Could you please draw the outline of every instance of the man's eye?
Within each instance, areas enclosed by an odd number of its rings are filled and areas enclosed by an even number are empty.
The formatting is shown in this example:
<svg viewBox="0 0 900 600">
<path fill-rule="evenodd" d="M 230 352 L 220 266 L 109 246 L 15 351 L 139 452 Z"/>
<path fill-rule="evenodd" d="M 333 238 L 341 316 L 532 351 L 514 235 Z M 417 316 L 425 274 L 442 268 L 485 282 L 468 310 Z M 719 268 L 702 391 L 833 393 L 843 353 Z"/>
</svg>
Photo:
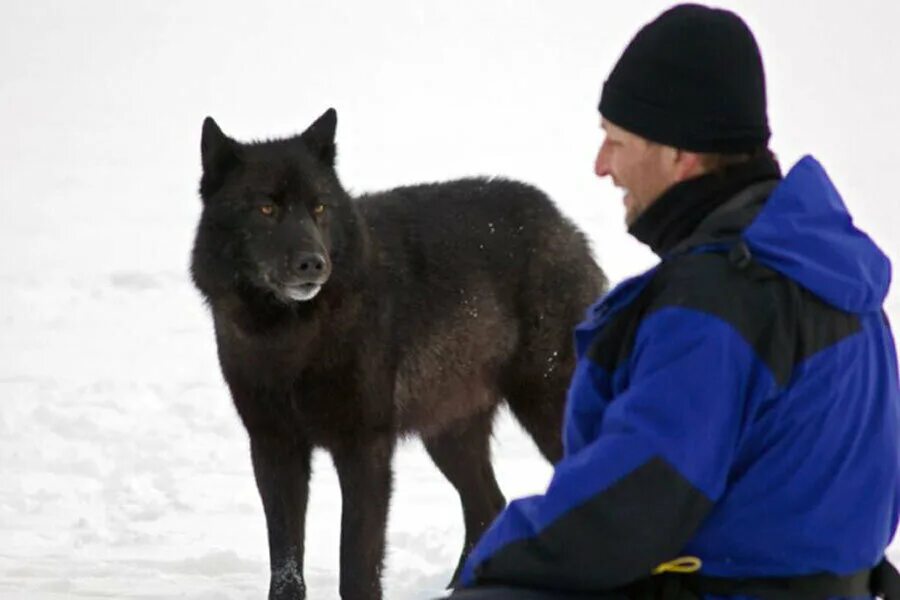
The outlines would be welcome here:
<svg viewBox="0 0 900 600">
<path fill-rule="evenodd" d="M 263 204 L 258 207 L 259 212 L 265 216 L 273 216 L 276 211 L 276 207 L 272 204 Z"/>
</svg>

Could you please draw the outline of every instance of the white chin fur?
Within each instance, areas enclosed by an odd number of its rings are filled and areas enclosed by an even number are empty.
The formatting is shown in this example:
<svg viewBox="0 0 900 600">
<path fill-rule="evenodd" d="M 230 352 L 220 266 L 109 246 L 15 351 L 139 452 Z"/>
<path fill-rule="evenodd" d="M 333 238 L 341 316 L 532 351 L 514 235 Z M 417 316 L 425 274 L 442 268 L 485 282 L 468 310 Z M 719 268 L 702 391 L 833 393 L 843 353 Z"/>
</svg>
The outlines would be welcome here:
<svg viewBox="0 0 900 600">
<path fill-rule="evenodd" d="M 321 289 L 321 285 L 312 285 L 308 286 L 287 288 L 282 289 L 282 294 L 287 298 L 294 301 L 299 301 L 301 302 L 310 300 L 316 296 Z"/>
</svg>

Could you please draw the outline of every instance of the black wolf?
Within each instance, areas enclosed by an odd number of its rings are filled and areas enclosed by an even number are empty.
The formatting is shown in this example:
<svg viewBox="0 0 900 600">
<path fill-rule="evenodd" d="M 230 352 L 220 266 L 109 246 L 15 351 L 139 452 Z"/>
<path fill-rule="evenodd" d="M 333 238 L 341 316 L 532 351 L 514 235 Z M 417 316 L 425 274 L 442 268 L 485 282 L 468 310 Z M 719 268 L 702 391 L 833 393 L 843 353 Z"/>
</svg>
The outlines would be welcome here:
<svg viewBox="0 0 900 600">
<path fill-rule="evenodd" d="M 419 434 L 436 465 L 459 492 L 466 528 L 464 556 L 505 503 L 488 458 L 493 414 L 503 399 L 549 461 L 561 457 L 560 433 L 565 393 L 573 365 L 572 329 L 605 286 L 607 280 L 592 259 L 585 238 L 538 189 L 514 181 L 474 179 L 399 188 L 351 199 L 334 172 L 336 114 L 331 108 L 298 137 L 242 144 L 224 135 L 211 117 L 204 120 L 201 145 L 203 171 L 200 187 L 203 208 L 192 256 L 192 278 L 211 309 L 222 372 L 249 436 L 255 477 L 266 515 L 271 566 L 270 599 L 304 598 L 304 528 L 312 447 L 326 448 L 332 455 L 342 490 L 340 592 L 343 599 L 381 599 L 381 574 L 391 482 L 391 458 L 398 436 Z"/>
</svg>

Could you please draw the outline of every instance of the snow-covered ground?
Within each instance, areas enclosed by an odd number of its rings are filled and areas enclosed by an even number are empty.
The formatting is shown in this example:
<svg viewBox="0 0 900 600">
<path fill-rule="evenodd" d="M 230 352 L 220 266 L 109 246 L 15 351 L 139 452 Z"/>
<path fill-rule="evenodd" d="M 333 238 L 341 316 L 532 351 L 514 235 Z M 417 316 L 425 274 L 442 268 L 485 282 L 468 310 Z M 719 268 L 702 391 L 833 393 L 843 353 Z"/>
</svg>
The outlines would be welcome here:
<svg viewBox="0 0 900 600">
<path fill-rule="evenodd" d="M 535 2 L 513 1 L 289 3 L 153 2 L 6 0 L 0 5 L 0 600 L 69 598 L 261 598 L 268 584 L 264 520 L 251 474 L 247 442 L 219 375 L 209 319 L 187 276 L 187 258 L 200 204 L 196 196 L 201 118 L 212 113 L 227 132 L 244 139 L 299 132 L 329 105 L 339 109 L 339 172 L 348 188 L 361 191 L 470 174 L 501 174 L 528 180 L 546 189 L 593 238 L 597 255 L 614 280 L 650 264 L 653 257 L 623 232 L 620 194 L 592 177 L 591 164 L 600 137 L 594 104 L 603 78 L 636 28 L 666 7 L 664 2 Z M 754 2 L 722 2 L 741 11 L 758 34 L 769 75 L 773 146 L 787 165 L 811 151 L 828 167 L 860 224 L 872 233 L 895 262 L 900 259 L 900 211 L 896 189 L 900 50 L 893 40 L 900 9 L 894 2 Z M 449 577 L 463 538 L 457 499 L 415 440 L 398 449 L 385 581 L 388 599 L 417 600 L 438 592 Z M 307 572 L 311 598 L 336 598 L 339 492 L 329 457 L 317 454 L 308 523 Z M 500 420 L 494 447 L 500 483 L 509 497 L 540 491 L 550 470 L 506 414 Z M 900 302 L 893 292 L 888 311 L 900 320 Z"/>
</svg>

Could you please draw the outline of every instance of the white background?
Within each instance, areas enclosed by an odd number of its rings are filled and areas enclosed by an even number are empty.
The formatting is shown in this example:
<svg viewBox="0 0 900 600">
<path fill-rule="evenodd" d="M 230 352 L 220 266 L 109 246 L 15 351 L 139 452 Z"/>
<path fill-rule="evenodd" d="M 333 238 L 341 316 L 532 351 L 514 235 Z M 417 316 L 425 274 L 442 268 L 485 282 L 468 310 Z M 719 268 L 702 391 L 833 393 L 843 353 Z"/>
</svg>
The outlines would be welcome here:
<svg viewBox="0 0 900 600">
<path fill-rule="evenodd" d="M 188 253 L 200 208 L 197 192 L 201 119 L 212 114 L 226 132 L 242 140 L 298 133 L 330 105 L 338 110 L 339 175 L 356 192 L 475 174 L 513 176 L 543 187 L 592 238 L 598 259 L 614 281 L 654 263 L 652 255 L 624 232 L 620 192 L 591 174 L 600 136 L 596 107 L 600 85 L 633 33 L 669 5 L 661 2 L 512 1 L 285 3 L 3 0 L 0 6 L 0 598 L 261 598 L 268 585 L 264 523 L 251 472 L 246 440 L 218 372 L 210 321 L 187 276 Z M 828 169 L 861 228 L 870 232 L 895 262 L 900 258 L 897 167 L 900 4 L 888 1 L 764 1 L 721 3 L 742 13 L 758 37 L 768 75 L 772 145 L 785 167 L 810 152 Z M 461 520 L 455 495 L 413 440 L 398 451 L 385 584 L 388 599 L 421 599 L 439 591 L 450 575 L 461 543 Z M 330 460 L 316 456 L 306 563 L 311 598 L 336 598 L 339 495 Z M 494 446 L 501 483 L 509 497 L 541 490 L 550 470 L 507 416 L 501 418 Z M 896 322 L 900 309 L 895 293 L 888 306 Z"/>
</svg>

